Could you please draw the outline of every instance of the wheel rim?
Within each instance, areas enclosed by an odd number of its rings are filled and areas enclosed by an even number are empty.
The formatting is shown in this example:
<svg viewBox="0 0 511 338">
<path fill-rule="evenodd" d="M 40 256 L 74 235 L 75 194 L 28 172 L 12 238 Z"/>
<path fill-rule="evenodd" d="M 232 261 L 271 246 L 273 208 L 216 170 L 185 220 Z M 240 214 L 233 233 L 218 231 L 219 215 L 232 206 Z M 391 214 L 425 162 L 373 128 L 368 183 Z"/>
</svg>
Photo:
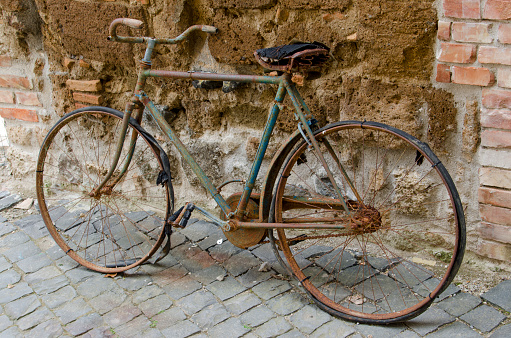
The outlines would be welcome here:
<svg viewBox="0 0 511 338">
<path fill-rule="evenodd" d="M 157 176 L 162 169 L 161 163 L 152 146 L 140 132 L 130 124 L 119 162 L 113 177 L 120 177 L 116 184 L 112 185 L 112 178 L 98 194 L 92 194 L 94 187 L 98 185 L 108 171 L 113 156 L 122 122 L 122 115 L 99 111 L 80 111 L 64 117 L 50 132 L 43 143 L 38 161 L 36 179 L 38 200 L 42 216 L 50 233 L 57 243 L 68 255 L 79 263 L 91 269 L 102 272 L 120 272 L 136 266 L 148 259 L 156 250 L 164 239 L 163 222 L 168 216 L 170 204 L 168 186 L 155 185 Z M 125 163 L 132 135 L 136 136 L 136 145 L 134 154 L 125 174 L 121 175 L 121 163 Z"/>
<path fill-rule="evenodd" d="M 458 207 L 449 187 L 450 179 L 441 174 L 441 164 L 435 162 L 436 157 L 415 142 L 409 142 L 412 138 L 388 127 L 376 124 L 365 125 L 350 123 L 326 129 L 317 134 L 325 158 L 336 178 L 336 183 L 352 202 L 351 223 L 338 202 L 332 186 L 313 151 L 307 151 L 306 143 L 297 147 L 284 165 L 276 192 L 275 218 L 277 222 L 314 223 L 314 218 L 329 220 L 334 224 L 345 224 L 346 230 L 278 230 L 280 244 L 293 273 L 315 300 L 334 313 L 350 319 L 365 320 L 369 322 L 401 319 L 421 313 L 450 282 L 458 268 L 462 254 L 459 249 L 464 241 L 460 232 Z M 353 224 L 353 219 L 372 208 L 377 209 L 381 222 L 366 222 L 365 226 Z M 362 201 L 358 201 L 341 172 L 334 156 L 338 158 Z M 312 203 L 303 203 L 304 196 L 313 201 L 321 197 L 331 199 L 320 209 Z M 325 140 L 329 142 L 335 156 L 328 150 Z M 294 199 L 295 204 L 290 203 L 289 198 Z"/>
</svg>

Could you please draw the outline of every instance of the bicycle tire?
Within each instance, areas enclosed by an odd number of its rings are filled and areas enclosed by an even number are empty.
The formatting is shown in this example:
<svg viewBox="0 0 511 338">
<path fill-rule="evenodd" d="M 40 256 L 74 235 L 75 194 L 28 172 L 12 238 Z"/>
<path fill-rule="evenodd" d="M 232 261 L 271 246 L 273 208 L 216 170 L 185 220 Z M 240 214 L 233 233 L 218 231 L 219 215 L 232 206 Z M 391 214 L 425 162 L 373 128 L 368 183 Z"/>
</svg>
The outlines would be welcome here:
<svg viewBox="0 0 511 338">
<path fill-rule="evenodd" d="M 294 275 L 318 306 L 331 314 L 344 319 L 369 324 L 386 324 L 408 320 L 424 312 L 452 281 L 461 264 L 465 247 L 465 222 L 461 202 L 453 182 L 446 169 L 427 145 L 403 131 L 380 123 L 352 121 L 346 121 L 329 125 L 315 132 L 323 155 L 351 209 L 349 216 L 342 208 L 333 185 L 315 153 L 302 138 L 289 153 L 280 172 L 272 206 L 275 222 L 306 223 L 327 223 L 345 226 L 342 230 L 279 229 L 277 243 Z M 342 167 L 355 189 L 351 189 L 349 183 L 341 172 Z M 312 203 L 316 199 L 326 200 L 319 205 Z"/>
<path fill-rule="evenodd" d="M 167 181 L 157 184 L 158 176 L 164 169 L 160 148 L 152 137 L 131 117 L 119 161 L 113 176 L 106 185 L 111 187 L 92 197 L 91 192 L 103 179 L 110 167 L 119 136 L 124 113 L 105 107 L 87 107 L 68 113 L 53 126 L 43 142 L 37 163 L 36 182 L 37 197 L 41 214 L 48 230 L 58 245 L 73 259 L 87 268 L 104 273 L 115 273 L 131 269 L 146 261 L 155 253 L 165 237 L 164 222 L 172 212 L 174 196 L 171 183 Z M 136 141 L 131 161 L 128 152 L 132 135 Z M 123 175 L 122 168 L 127 162 L 127 169 Z M 119 181 L 112 186 L 113 180 Z"/>
</svg>

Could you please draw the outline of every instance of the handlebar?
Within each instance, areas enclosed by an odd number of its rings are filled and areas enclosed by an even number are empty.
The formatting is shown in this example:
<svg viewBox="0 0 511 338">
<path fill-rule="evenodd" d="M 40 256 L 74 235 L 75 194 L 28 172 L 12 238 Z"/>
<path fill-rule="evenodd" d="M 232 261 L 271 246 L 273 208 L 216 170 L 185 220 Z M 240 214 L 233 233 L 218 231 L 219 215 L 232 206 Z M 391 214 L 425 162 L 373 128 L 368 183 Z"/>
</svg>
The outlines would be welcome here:
<svg viewBox="0 0 511 338">
<path fill-rule="evenodd" d="M 111 41 L 130 43 L 143 43 L 152 40 L 156 44 L 174 44 L 181 41 L 186 39 L 191 32 L 195 31 L 200 30 L 209 34 L 216 34 L 218 31 L 218 29 L 212 26 L 204 25 L 195 25 L 188 28 L 181 34 L 177 37 L 173 39 L 158 39 L 147 37 L 132 37 L 118 36 L 116 30 L 119 25 L 124 25 L 135 29 L 139 29 L 143 28 L 144 24 L 142 21 L 136 19 L 124 18 L 119 18 L 112 21 L 110 25 L 109 30 L 110 35 L 107 39 Z"/>
</svg>

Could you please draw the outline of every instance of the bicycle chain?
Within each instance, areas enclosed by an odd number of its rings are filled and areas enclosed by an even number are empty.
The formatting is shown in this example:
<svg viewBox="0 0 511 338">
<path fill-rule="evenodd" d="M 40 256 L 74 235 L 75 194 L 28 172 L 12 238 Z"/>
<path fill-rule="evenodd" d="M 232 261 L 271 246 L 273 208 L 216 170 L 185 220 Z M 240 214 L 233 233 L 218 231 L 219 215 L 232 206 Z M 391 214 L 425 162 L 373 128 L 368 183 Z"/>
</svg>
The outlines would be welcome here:
<svg viewBox="0 0 511 338">
<path fill-rule="evenodd" d="M 288 244 L 289 243 L 295 241 L 299 241 L 315 239 L 320 239 L 324 238 L 335 237 L 348 236 L 357 234 L 355 231 L 341 234 L 319 235 L 315 236 L 298 237 L 287 239 Z M 270 243 L 269 239 L 264 241 L 261 241 L 260 244 Z M 281 240 L 278 239 L 277 238 L 275 242 L 279 242 Z"/>
</svg>

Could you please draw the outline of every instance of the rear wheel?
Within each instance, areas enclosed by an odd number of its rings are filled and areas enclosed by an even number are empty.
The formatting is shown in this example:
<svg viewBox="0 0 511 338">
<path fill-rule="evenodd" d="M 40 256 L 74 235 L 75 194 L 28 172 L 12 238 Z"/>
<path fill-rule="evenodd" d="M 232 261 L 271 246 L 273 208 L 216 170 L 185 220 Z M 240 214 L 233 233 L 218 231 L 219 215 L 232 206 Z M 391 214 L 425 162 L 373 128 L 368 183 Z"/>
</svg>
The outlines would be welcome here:
<svg viewBox="0 0 511 338">
<path fill-rule="evenodd" d="M 57 243 L 68 255 L 79 263 L 93 270 L 109 273 L 123 271 L 134 267 L 145 261 L 158 249 L 164 238 L 163 226 L 173 206 L 172 186 L 167 183 L 156 185 L 159 173 L 163 170 L 162 161 L 154 144 L 134 119 L 129 123 L 119 162 L 111 178 L 98 194 L 91 194 L 108 172 L 114 156 L 122 125 L 123 113 L 107 108 L 97 107 L 77 110 L 64 116 L 50 131 L 43 143 L 37 164 L 36 187 L 41 214 L 50 233 Z M 133 139 L 136 145 L 131 155 L 128 150 Z"/>
<path fill-rule="evenodd" d="M 315 151 L 304 142 L 300 142 L 289 155 L 283 166 L 275 194 L 275 222 L 290 223 L 290 228 L 278 230 L 279 245 L 293 273 L 320 307 L 337 316 L 365 323 L 389 323 L 409 319 L 425 311 L 431 303 L 452 281 L 461 263 L 465 245 L 465 228 L 463 212 L 457 192 L 448 173 L 428 146 L 402 131 L 379 123 L 349 121 L 330 125 L 315 133 L 321 151 L 335 180 L 329 178 Z M 335 229 L 313 229 L 317 224 L 335 226 Z M 346 200 L 347 212 L 336 191 L 340 191 Z M 309 229 L 292 229 L 293 224 L 308 225 Z"/>
</svg>

